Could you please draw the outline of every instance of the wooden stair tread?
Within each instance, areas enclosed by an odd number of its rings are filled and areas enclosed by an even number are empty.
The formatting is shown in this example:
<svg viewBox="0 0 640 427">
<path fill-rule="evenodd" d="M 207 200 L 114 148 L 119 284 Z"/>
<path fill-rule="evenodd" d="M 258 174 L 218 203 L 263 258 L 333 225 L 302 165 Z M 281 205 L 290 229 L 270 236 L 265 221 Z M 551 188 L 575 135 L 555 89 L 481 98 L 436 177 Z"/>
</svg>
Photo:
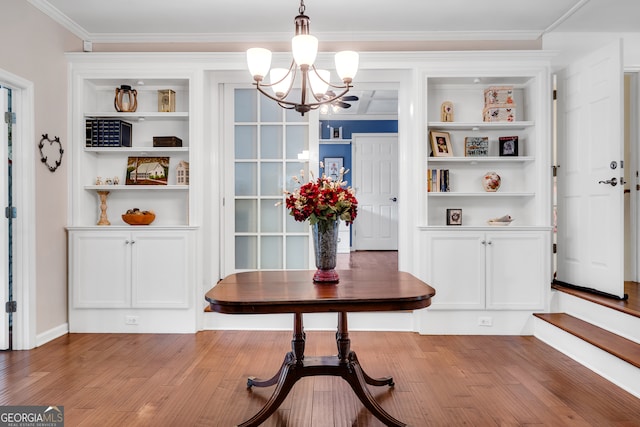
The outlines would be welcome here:
<svg viewBox="0 0 640 427">
<path fill-rule="evenodd" d="M 535 313 L 534 316 L 551 324 L 595 346 L 627 362 L 636 367 L 640 368 L 640 344 L 620 336 L 594 325 L 565 313 Z"/>
</svg>

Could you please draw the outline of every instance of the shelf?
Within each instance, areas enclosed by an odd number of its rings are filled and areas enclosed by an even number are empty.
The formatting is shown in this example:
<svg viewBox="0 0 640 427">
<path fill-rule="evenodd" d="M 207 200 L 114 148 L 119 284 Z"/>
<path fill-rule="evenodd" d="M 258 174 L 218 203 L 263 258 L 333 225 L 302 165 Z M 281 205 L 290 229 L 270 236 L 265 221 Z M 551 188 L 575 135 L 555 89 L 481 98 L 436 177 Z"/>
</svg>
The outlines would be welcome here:
<svg viewBox="0 0 640 427">
<path fill-rule="evenodd" d="M 189 185 L 87 185 L 83 187 L 85 190 L 104 191 L 172 191 L 189 191 Z"/>
<path fill-rule="evenodd" d="M 505 156 L 501 157 L 493 156 L 488 157 L 428 157 L 428 163 L 465 163 L 469 164 L 484 163 L 508 163 L 531 162 L 535 160 L 535 158 L 531 156 Z"/>
<path fill-rule="evenodd" d="M 428 122 L 428 127 L 431 128 L 454 130 L 468 130 L 472 131 L 477 130 L 521 130 L 532 127 L 536 124 L 532 121 L 517 121 L 513 122 Z"/>
<path fill-rule="evenodd" d="M 169 154 L 174 153 L 189 153 L 189 147 L 119 147 L 115 146 L 111 147 L 105 146 L 107 147 L 85 147 L 85 152 L 91 152 L 103 154 L 114 154 L 118 155 L 127 154 L 146 154 L 150 153 L 159 154 L 165 153 Z"/>
<path fill-rule="evenodd" d="M 115 112 L 86 112 L 84 115 L 85 119 L 100 118 L 116 118 L 135 121 L 154 120 L 186 120 L 190 117 L 188 112 Z"/>
<path fill-rule="evenodd" d="M 535 192 L 427 192 L 429 197 L 493 197 L 531 197 L 535 196 Z"/>
</svg>

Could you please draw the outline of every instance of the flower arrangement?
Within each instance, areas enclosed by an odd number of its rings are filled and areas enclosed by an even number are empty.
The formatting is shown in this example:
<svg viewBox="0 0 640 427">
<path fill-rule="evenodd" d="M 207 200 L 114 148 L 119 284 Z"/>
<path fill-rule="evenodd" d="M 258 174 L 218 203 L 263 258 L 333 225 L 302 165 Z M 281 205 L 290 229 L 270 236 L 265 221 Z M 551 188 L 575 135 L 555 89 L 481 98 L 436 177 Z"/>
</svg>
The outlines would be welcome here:
<svg viewBox="0 0 640 427">
<path fill-rule="evenodd" d="M 354 191 L 342 178 L 349 171 L 341 168 L 337 179 L 323 175 L 315 180 L 311 173 L 311 180 L 292 192 L 285 191 L 286 196 L 285 204 L 296 221 L 303 222 L 308 219 L 311 225 L 324 221 L 333 221 L 344 220 L 348 225 L 354 222 L 357 215 L 358 202 Z M 292 179 L 298 184 L 302 181 L 295 175 Z M 301 178 L 304 178 L 304 171 L 301 171 Z M 320 162 L 320 167 L 324 169 L 324 165 Z"/>
</svg>

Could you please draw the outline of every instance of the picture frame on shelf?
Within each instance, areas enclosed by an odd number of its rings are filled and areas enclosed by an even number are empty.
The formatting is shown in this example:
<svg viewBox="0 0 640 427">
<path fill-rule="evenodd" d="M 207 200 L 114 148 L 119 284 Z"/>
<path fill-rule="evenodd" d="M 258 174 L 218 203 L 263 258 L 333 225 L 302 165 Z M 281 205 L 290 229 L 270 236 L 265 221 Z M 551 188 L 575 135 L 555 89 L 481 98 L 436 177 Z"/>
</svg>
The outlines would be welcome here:
<svg viewBox="0 0 640 427">
<path fill-rule="evenodd" d="M 518 136 L 505 136 L 503 137 L 499 137 L 499 156 L 518 156 Z"/>
<path fill-rule="evenodd" d="M 446 223 L 449 227 L 449 225 L 454 225 L 461 226 L 462 224 L 462 209 L 458 208 L 448 208 L 446 211 Z"/>
<path fill-rule="evenodd" d="M 129 157 L 127 164 L 125 185 L 167 185 L 168 181 L 169 167 L 170 157 Z"/>
<path fill-rule="evenodd" d="M 333 139 L 342 139 L 342 128 L 341 126 L 339 127 L 330 127 L 330 138 Z"/>
<path fill-rule="evenodd" d="M 333 180 L 337 180 L 339 177 L 340 171 L 344 164 L 344 157 L 325 157 L 323 161 L 324 169 L 324 173 L 327 177 L 331 177 Z"/>
<path fill-rule="evenodd" d="M 487 157 L 489 154 L 489 141 L 488 137 L 477 137 L 465 137 L 465 157 Z"/>
<path fill-rule="evenodd" d="M 430 131 L 432 152 L 434 157 L 453 157 L 453 151 L 451 143 L 450 135 L 448 132 Z"/>
</svg>

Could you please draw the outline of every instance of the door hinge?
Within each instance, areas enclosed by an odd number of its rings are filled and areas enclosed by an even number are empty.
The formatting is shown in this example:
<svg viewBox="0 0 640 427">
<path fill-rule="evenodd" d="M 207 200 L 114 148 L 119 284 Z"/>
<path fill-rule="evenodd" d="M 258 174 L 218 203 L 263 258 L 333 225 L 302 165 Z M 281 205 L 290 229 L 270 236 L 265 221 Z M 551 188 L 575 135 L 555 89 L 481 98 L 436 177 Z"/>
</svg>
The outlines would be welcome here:
<svg viewBox="0 0 640 427">
<path fill-rule="evenodd" d="M 7 301 L 6 304 L 5 309 L 6 313 L 13 313 L 17 312 L 17 302 L 15 301 Z"/>
<path fill-rule="evenodd" d="M 5 210 L 5 217 L 9 219 L 10 218 L 17 218 L 17 208 L 15 207 L 6 207 Z"/>
<path fill-rule="evenodd" d="M 10 124 L 15 124 L 16 122 L 16 113 L 12 112 L 5 112 L 4 117 L 5 123 Z"/>
<path fill-rule="evenodd" d="M 555 88 L 553 91 L 552 98 L 553 96 L 553 100 L 557 100 L 557 91 Z"/>
</svg>

